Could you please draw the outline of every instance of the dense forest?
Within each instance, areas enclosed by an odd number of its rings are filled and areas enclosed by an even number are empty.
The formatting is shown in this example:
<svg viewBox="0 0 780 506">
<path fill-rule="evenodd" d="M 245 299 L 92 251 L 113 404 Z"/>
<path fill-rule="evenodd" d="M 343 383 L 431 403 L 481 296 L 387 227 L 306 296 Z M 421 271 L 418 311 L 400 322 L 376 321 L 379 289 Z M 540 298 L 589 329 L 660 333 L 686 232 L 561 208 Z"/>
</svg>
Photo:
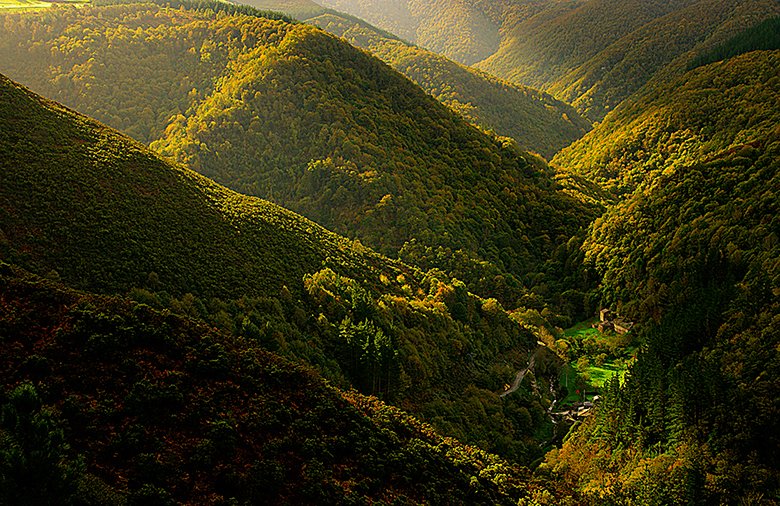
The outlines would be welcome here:
<svg viewBox="0 0 780 506">
<path fill-rule="evenodd" d="M 405 39 L 464 64 L 470 65 L 485 59 L 497 50 L 500 42 L 499 25 L 481 6 L 469 1 L 453 0 L 320 0 L 321 5 L 355 15 Z"/>
<path fill-rule="evenodd" d="M 780 6 L 775 1 L 751 0 L 703 0 L 684 7 L 650 22 L 628 35 L 616 41 L 583 64 L 545 89 L 557 97 L 572 104 L 583 114 L 595 121 L 599 121 L 625 99 L 641 89 L 647 83 L 667 82 L 683 73 L 692 59 L 760 20 L 780 14 Z"/>
<path fill-rule="evenodd" d="M 632 192 L 643 180 L 656 177 L 661 173 L 711 156 L 731 146 L 746 144 L 759 139 L 774 131 L 780 120 L 780 110 L 766 105 L 780 103 L 780 81 L 777 77 L 780 51 L 755 51 L 728 60 L 696 68 L 667 84 L 658 86 L 645 94 L 628 100 L 606 118 L 594 131 L 556 155 L 552 164 L 588 178 L 617 195 Z"/>
<path fill-rule="evenodd" d="M 614 379 L 595 418 L 588 421 L 558 450 L 549 454 L 543 468 L 590 504 L 776 504 L 780 478 L 777 467 L 780 362 L 779 358 L 780 222 L 777 190 L 780 186 L 780 133 L 776 130 L 764 138 L 725 151 L 705 162 L 695 162 L 666 173 L 598 220 L 586 246 L 588 259 L 603 275 L 603 299 L 646 323 L 642 329 L 645 346 L 622 386 Z"/>
<path fill-rule="evenodd" d="M 424 418 L 446 433 L 524 463 L 539 458 L 552 426 L 544 409 L 556 394 L 557 357 L 541 356 L 537 374 L 541 390 L 524 389 L 505 402 L 497 397 L 501 389 L 536 346 L 534 335 L 506 313 L 497 300 L 474 297 L 463 283 L 436 269 L 425 273 L 376 254 L 356 242 L 341 238 L 297 215 L 262 200 L 236 194 L 187 169 L 171 165 L 138 144 L 97 123 L 37 97 L 4 79 L 0 107 L 0 169 L 1 222 L 0 251 L 4 260 L 81 289 L 111 294 L 119 293 L 156 308 L 203 320 L 226 333 L 253 339 L 263 347 L 312 366 L 337 385 L 379 396 Z"/>
<path fill-rule="evenodd" d="M 306 19 L 307 23 L 313 24 L 345 39 L 355 46 L 366 49 L 412 80 L 431 95 L 481 128 L 515 140 L 522 149 L 537 153 L 549 158 L 562 148 L 583 136 L 590 128 L 590 124 L 571 107 L 548 95 L 526 87 L 511 84 L 459 64 L 425 49 L 410 45 L 365 23 L 337 13 L 330 12 Z"/>
<path fill-rule="evenodd" d="M 327 9 L 316 3 L 310 0 L 244 0 L 239 4 L 251 6 L 262 11 L 274 11 L 286 13 L 296 19 L 302 20 L 325 13 Z"/>
<path fill-rule="evenodd" d="M 540 89 L 573 106 L 592 121 L 600 121 L 619 104 L 660 74 L 665 81 L 684 72 L 692 61 L 748 27 L 780 14 L 780 6 L 773 0 L 596 0 L 563 2 L 544 0 L 529 2 L 516 0 L 486 1 L 442 0 L 399 0 L 399 10 L 383 9 L 366 0 L 332 0 L 321 4 L 362 17 L 382 28 L 407 38 L 396 30 L 399 20 L 413 20 L 415 33 L 425 32 L 428 36 L 408 39 L 422 46 L 511 82 Z M 452 49 L 469 45 L 482 48 L 479 60 L 464 58 L 462 54 Z M 471 19 L 488 19 L 477 29 Z M 501 43 L 494 45 L 497 33 Z"/>
<path fill-rule="evenodd" d="M 763 45 L 763 26 L 742 33 L 716 51 L 729 59 L 696 68 L 666 86 L 653 89 L 621 105 L 592 134 L 559 155 L 555 160 L 608 189 L 609 199 L 617 202 L 592 224 L 584 244 L 585 264 L 598 272 L 601 282 L 598 292 L 601 302 L 638 322 L 637 339 L 644 344 L 623 384 L 615 378 L 607 387 L 596 415 L 574 432 L 561 449 L 551 452 L 540 470 L 586 504 L 776 504 L 780 478 L 774 457 L 778 448 L 778 318 L 780 286 L 778 202 L 780 143 L 777 115 L 778 51 L 755 51 L 751 40 Z"/>
<path fill-rule="evenodd" d="M 395 255 L 413 241 L 425 249 L 461 251 L 469 263 L 458 266 L 458 276 L 485 297 L 496 297 L 508 308 L 518 307 L 521 296 L 536 286 L 575 283 L 545 264 L 548 250 L 563 245 L 595 216 L 595 209 L 561 192 L 543 161 L 518 150 L 513 142 L 481 133 L 409 81 L 369 55 L 313 27 L 257 15 L 216 13 L 208 9 L 176 9 L 148 4 L 53 10 L 39 14 L 6 15 L 0 31 L 0 65 L 14 79 L 148 143 L 156 150 L 237 191 L 267 198 L 385 254 Z M 497 286 L 497 296 L 481 287 Z"/>
<path fill-rule="evenodd" d="M 412 504 L 445 502 L 454 494 L 473 504 L 513 504 L 533 495 L 550 496 L 541 486 L 532 483 L 528 472 L 477 449 L 438 435 L 432 428 L 373 398 L 334 388 L 308 369 L 262 350 L 254 340 L 231 336 L 206 325 L 129 301 L 78 293 L 0 263 L 0 291 L 3 301 L 0 317 L 0 379 L 4 391 L 0 396 L 0 500 L 4 504 L 85 504 L 89 505 L 274 503 L 285 504 L 363 503 Z"/>
<path fill-rule="evenodd" d="M 101 0 L 89 5 L 0 14 L 0 477 L 0 504 L 473 504 L 635 506 L 780 504 L 780 401 L 780 117 L 779 4 L 773 0 L 532 1 L 434 0 L 251 0 L 244 5 L 198 0 L 156 0 L 142 4 Z M 565 102 L 501 78 L 534 83 L 598 122 L 592 127 Z M 455 63 L 431 49 L 491 71 L 499 77 Z M 361 15 L 395 35 L 331 7 Z"/>
</svg>

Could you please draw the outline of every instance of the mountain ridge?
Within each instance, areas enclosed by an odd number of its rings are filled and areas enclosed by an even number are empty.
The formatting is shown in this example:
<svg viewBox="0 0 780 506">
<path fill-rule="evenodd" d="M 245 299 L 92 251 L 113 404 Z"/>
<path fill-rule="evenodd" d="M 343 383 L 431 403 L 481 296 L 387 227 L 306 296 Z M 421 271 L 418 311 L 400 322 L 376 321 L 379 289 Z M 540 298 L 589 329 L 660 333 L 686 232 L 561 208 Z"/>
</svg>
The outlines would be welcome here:
<svg viewBox="0 0 780 506">
<path fill-rule="evenodd" d="M 176 167 L 142 146 L 96 122 L 42 98 L 4 78 L 0 80 L 0 153 L 9 154 L 0 158 L 0 258 L 41 275 L 98 293 L 124 295 L 155 309 L 200 320 L 223 333 L 248 339 L 291 360 L 307 363 L 336 385 L 377 395 L 427 420 L 444 433 L 495 451 L 520 463 L 541 457 L 536 429 L 543 434 L 550 429 L 542 404 L 555 388 L 556 359 L 549 357 L 537 380 L 547 388 L 538 396 L 527 391 L 504 403 L 496 396 L 503 378 L 513 374 L 510 364 L 522 360 L 535 341 L 532 334 L 509 315 L 496 300 L 474 297 L 463 283 L 436 269 L 426 273 L 379 255 L 358 243 L 338 236 L 289 211 L 259 199 L 237 194 L 183 167 Z"/>
<path fill-rule="evenodd" d="M 336 12 L 329 12 L 308 18 L 305 21 L 343 38 L 360 48 L 366 49 L 415 82 L 431 95 L 460 114 L 472 123 L 517 141 L 522 149 L 538 153 L 547 158 L 583 135 L 591 125 L 572 108 L 548 95 L 529 88 L 512 84 L 459 64 L 421 48 L 410 45 L 367 24 L 347 18 Z"/>
<path fill-rule="evenodd" d="M 484 134 L 382 62 L 315 27 L 266 18 L 259 14 L 218 14 L 203 7 L 175 9 L 149 4 L 51 11 L 50 30 L 38 30 L 40 16 L 8 17 L 2 28 L 0 65 L 13 71 L 11 77 L 134 136 L 236 191 L 267 198 L 384 254 L 398 255 L 407 243 L 462 252 L 470 259 L 454 268 L 435 259 L 431 266 L 450 270 L 487 298 L 494 292 L 507 307 L 517 307 L 518 301 L 541 277 L 534 275 L 545 268 L 544 252 L 579 232 L 596 209 L 561 192 L 544 161 L 521 151 L 513 142 Z M 556 273 L 550 272 L 543 282 L 558 283 Z M 27 39 L 31 29 L 37 36 L 35 45 Z M 504 289 L 491 290 L 495 279 Z"/>
</svg>

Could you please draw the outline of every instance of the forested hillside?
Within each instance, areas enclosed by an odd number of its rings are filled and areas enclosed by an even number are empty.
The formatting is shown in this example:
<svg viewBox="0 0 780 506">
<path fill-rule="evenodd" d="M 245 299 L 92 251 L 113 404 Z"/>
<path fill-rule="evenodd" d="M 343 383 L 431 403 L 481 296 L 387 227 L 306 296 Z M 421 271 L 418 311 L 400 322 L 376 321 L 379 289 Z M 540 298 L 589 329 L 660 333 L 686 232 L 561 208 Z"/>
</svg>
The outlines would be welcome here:
<svg viewBox="0 0 780 506">
<path fill-rule="evenodd" d="M 512 504 L 545 491 L 530 482 L 529 473 L 480 450 L 443 437 L 396 408 L 357 393 L 338 391 L 310 370 L 262 350 L 255 340 L 231 336 L 189 319 L 155 311 L 143 304 L 74 292 L 0 262 L 0 336 L 0 496 L 2 504 L 221 504 L 230 503 L 309 504 L 357 503 L 412 504 L 448 502 L 453 496 L 471 504 Z"/>
<path fill-rule="evenodd" d="M 474 443 L 523 463 L 541 457 L 540 443 L 549 438 L 552 427 L 544 409 L 556 392 L 558 359 L 541 354 L 536 376 L 541 392 L 526 388 L 503 402 L 497 395 L 536 346 L 536 336 L 509 316 L 495 299 L 481 299 L 469 293 L 466 285 L 437 270 L 424 273 L 379 256 L 358 243 L 341 238 L 297 215 L 259 199 L 236 194 L 187 169 L 170 165 L 142 146 L 97 123 L 36 96 L 3 78 L 0 86 L 0 256 L 5 262 L 17 264 L 40 275 L 99 293 L 122 293 L 147 305 L 205 321 L 222 332 L 246 338 L 291 359 L 309 364 L 337 385 L 377 395 L 430 421 L 446 434 Z"/>
<path fill-rule="evenodd" d="M 25 91 L 2 77 L 2 91 L 0 144 L 2 148 L 2 243 L 4 258 L 44 274 L 54 269 L 61 278 L 81 289 L 123 291 L 142 285 L 151 272 L 173 294 L 191 292 L 209 296 L 236 298 L 278 292 L 283 286 L 298 287 L 304 274 L 319 270 L 326 258 L 344 274 L 365 279 L 373 264 L 381 261 L 387 268 L 386 275 L 393 278 L 409 270 L 363 249 L 358 253 L 348 241 L 295 214 L 270 203 L 236 194 L 189 170 L 171 166 L 140 145 L 95 122 L 29 96 Z M 289 253 L 294 263 L 281 257 L 281 251 Z"/>
<path fill-rule="evenodd" d="M 332 12 L 308 18 L 307 22 L 346 39 L 353 45 L 366 49 L 412 80 L 435 98 L 462 115 L 466 119 L 482 128 L 516 140 L 522 149 L 538 153 L 548 158 L 573 141 L 583 136 L 590 128 L 590 124 L 571 107 L 531 88 L 511 84 L 461 65 L 425 49 L 410 45 L 363 22 Z"/>
<path fill-rule="evenodd" d="M 638 90 L 656 74 L 671 66 L 670 72 L 679 74 L 693 55 L 780 11 L 780 6 L 772 0 L 719 0 L 629 1 L 592 0 L 581 3 L 551 4 L 550 9 L 505 29 L 506 35 L 501 48 L 494 56 L 479 64 L 481 68 L 500 77 L 543 89 L 570 103 L 593 120 L 600 120 L 620 102 Z"/>
<path fill-rule="evenodd" d="M 587 504 L 777 504 L 780 476 L 777 466 L 780 371 L 778 322 L 780 286 L 780 199 L 780 144 L 778 51 L 754 51 L 748 40 L 766 40 L 746 32 L 716 51 L 730 58 L 695 68 L 666 86 L 654 88 L 623 104 L 587 137 L 559 155 L 555 160 L 610 190 L 617 203 L 593 223 L 584 244 L 585 264 L 600 275 L 599 299 L 607 306 L 635 322 L 636 339 L 644 343 L 635 363 L 621 385 L 616 378 L 607 388 L 596 415 L 574 432 L 559 451 L 550 452 L 542 469 L 554 480 L 563 479 L 562 491 Z"/>
<path fill-rule="evenodd" d="M 326 8 L 306 0 L 249 0 L 256 8 L 278 8 L 311 24 L 243 5 L 196 0 L 156 0 L 142 5 L 101 0 L 99 5 L 0 15 L 0 69 L 50 98 L 0 75 L 0 503 L 143 504 L 471 504 L 635 506 L 780 505 L 780 136 L 780 4 L 774 0 L 393 0 L 329 0 Z M 488 56 L 481 65 L 510 78 L 536 82 L 599 121 L 587 135 L 563 148 L 589 125 L 561 101 L 439 57 L 422 44 L 465 61 Z M 399 37 L 329 7 L 361 12 Z M 549 164 L 523 148 L 555 156 Z"/>
<path fill-rule="evenodd" d="M 492 73 L 517 82 L 528 83 L 538 87 L 548 86 L 571 70 L 581 65 L 616 41 L 652 20 L 665 15 L 674 10 L 676 5 L 690 3 L 694 0 L 653 0 L 647 1 L 633 0 L 617 2 L 610 0 L 590 0 L 582 2 L 543 2 L 543 10 L 505 28 L 507 33 L 497 53 L 479 65 Z"/>
<path fill-rule="evenodd" d="M 616 194 L 631 193 L 643 180 L 711 156 L 734 145 L 743 145 L 764 137 L 774 131 L 780 121 L 780 111 L 772 105 L 780 103 L 780 81 L 778 77 L 779 51 L 755 51 L 727 60 L 696 68 L 664 86 L 658 86 L 639 97 L 628 101 L 610 115 L 592 132 L 557 155 L 552 163 L 562 168 L 584 176 Z"/>
<path fill-rule="evenodd" d="M 525 292 L 524 286 L 570 283 L 557 268 L 541 266 L 549 250 L 564 246 L 593 216 L 591 209 L 559 191 L 545 165 L 507 142 L 483 134 L 376 59 L 315 28 L 267 18 L 262 14 L 215 14 L 211 9 L 175 9 L 146 4 L 49 11 L 43 15 L 5 16 L 0 35 L 0 68 L 32 88 L 148 142 L 161 135 L 154 148 L 241 192 L 265 197 L 392 256 L 413 242 L 426 256 L 425 267 L 446 267 L 484 296 L 494 296 L 513 309 Z M 467 261 L 454 266 L 436 261 L 436 250 L 456 252 Z"/>
<path fill-rule="evenodd" d="M 644 348 L 623 385 L 612 382 L 597 415 L 576 432 L 561 449 L 548 455 L 546 469 L 589 504 L 776 504 L 780 483 L 777 461 L 780 408 L 777 393 L 780 382 L 780 316 L 780 221 L 780 198 L 780 131 L 776 130 L 748 144 L 736 146 L 704 162 L 694 162 L 669 171 L 597 220 L 585 246 L 588 260 L 602 273 L 604 302 L 643 322 Z"/>
<path fill-rule="evenodd" d="M 582 65 L 567 74 L 545 89 L 557 97 L 572 104 L 581 112 L 595 121 L 601 120 L 611 110 L 646 84 L 666 84 L 683 73 L 693 59 L 763 19 L 780 14 L 780 4 L 773 1 L 707 0 L 697 2 L 646 24 L 641 28 L 618 40 Z"/>
<path fill-rule="evenodd" d="M 409 42 L 415 42 L 417 29 L 420 21 L 412 14 L 408 0 L 361 0 L 357 1 L 351 0 L 323 0 L 320 5 L 355 16 L 398 36 Z"/>
</svg>

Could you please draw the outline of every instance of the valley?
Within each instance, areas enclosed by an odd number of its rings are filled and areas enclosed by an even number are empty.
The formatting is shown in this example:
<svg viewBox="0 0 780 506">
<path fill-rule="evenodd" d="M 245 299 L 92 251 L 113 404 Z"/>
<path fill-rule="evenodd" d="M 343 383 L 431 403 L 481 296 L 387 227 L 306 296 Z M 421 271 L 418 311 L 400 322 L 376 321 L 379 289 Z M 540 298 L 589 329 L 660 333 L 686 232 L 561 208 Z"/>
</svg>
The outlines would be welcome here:
<svg viewBox="0 0 780 506">
<path fill-rule="evenodd" d="M 774 0 L 571 1 L 357 0 L 248 0 L 245 4 L 205 0 L 98 0 L 68 3 L 0 2 L 0 504 L 256 504 L 777 505 L 780 501 L 780 426 L 780 198 L 780 8 Z"/>
</svg>

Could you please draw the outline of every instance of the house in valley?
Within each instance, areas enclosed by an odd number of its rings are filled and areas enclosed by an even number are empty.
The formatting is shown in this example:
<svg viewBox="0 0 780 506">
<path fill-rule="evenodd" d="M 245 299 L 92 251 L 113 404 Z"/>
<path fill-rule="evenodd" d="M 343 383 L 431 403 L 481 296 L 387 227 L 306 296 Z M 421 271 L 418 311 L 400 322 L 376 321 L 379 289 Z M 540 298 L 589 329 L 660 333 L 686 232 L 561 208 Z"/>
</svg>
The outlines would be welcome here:
<svg viewBox="0 0 780 506">
<path fill-rule="evenodd" d="M 620 334 L 625 334 L 629 332 L 633 326 L 634 323 L 619 316 L 608 308 L 604 308 L 599 311 L 599 321 L 592 324 L 592 328 L 597 329 L 599 332 L 614 331 Z"/>
</svg>

